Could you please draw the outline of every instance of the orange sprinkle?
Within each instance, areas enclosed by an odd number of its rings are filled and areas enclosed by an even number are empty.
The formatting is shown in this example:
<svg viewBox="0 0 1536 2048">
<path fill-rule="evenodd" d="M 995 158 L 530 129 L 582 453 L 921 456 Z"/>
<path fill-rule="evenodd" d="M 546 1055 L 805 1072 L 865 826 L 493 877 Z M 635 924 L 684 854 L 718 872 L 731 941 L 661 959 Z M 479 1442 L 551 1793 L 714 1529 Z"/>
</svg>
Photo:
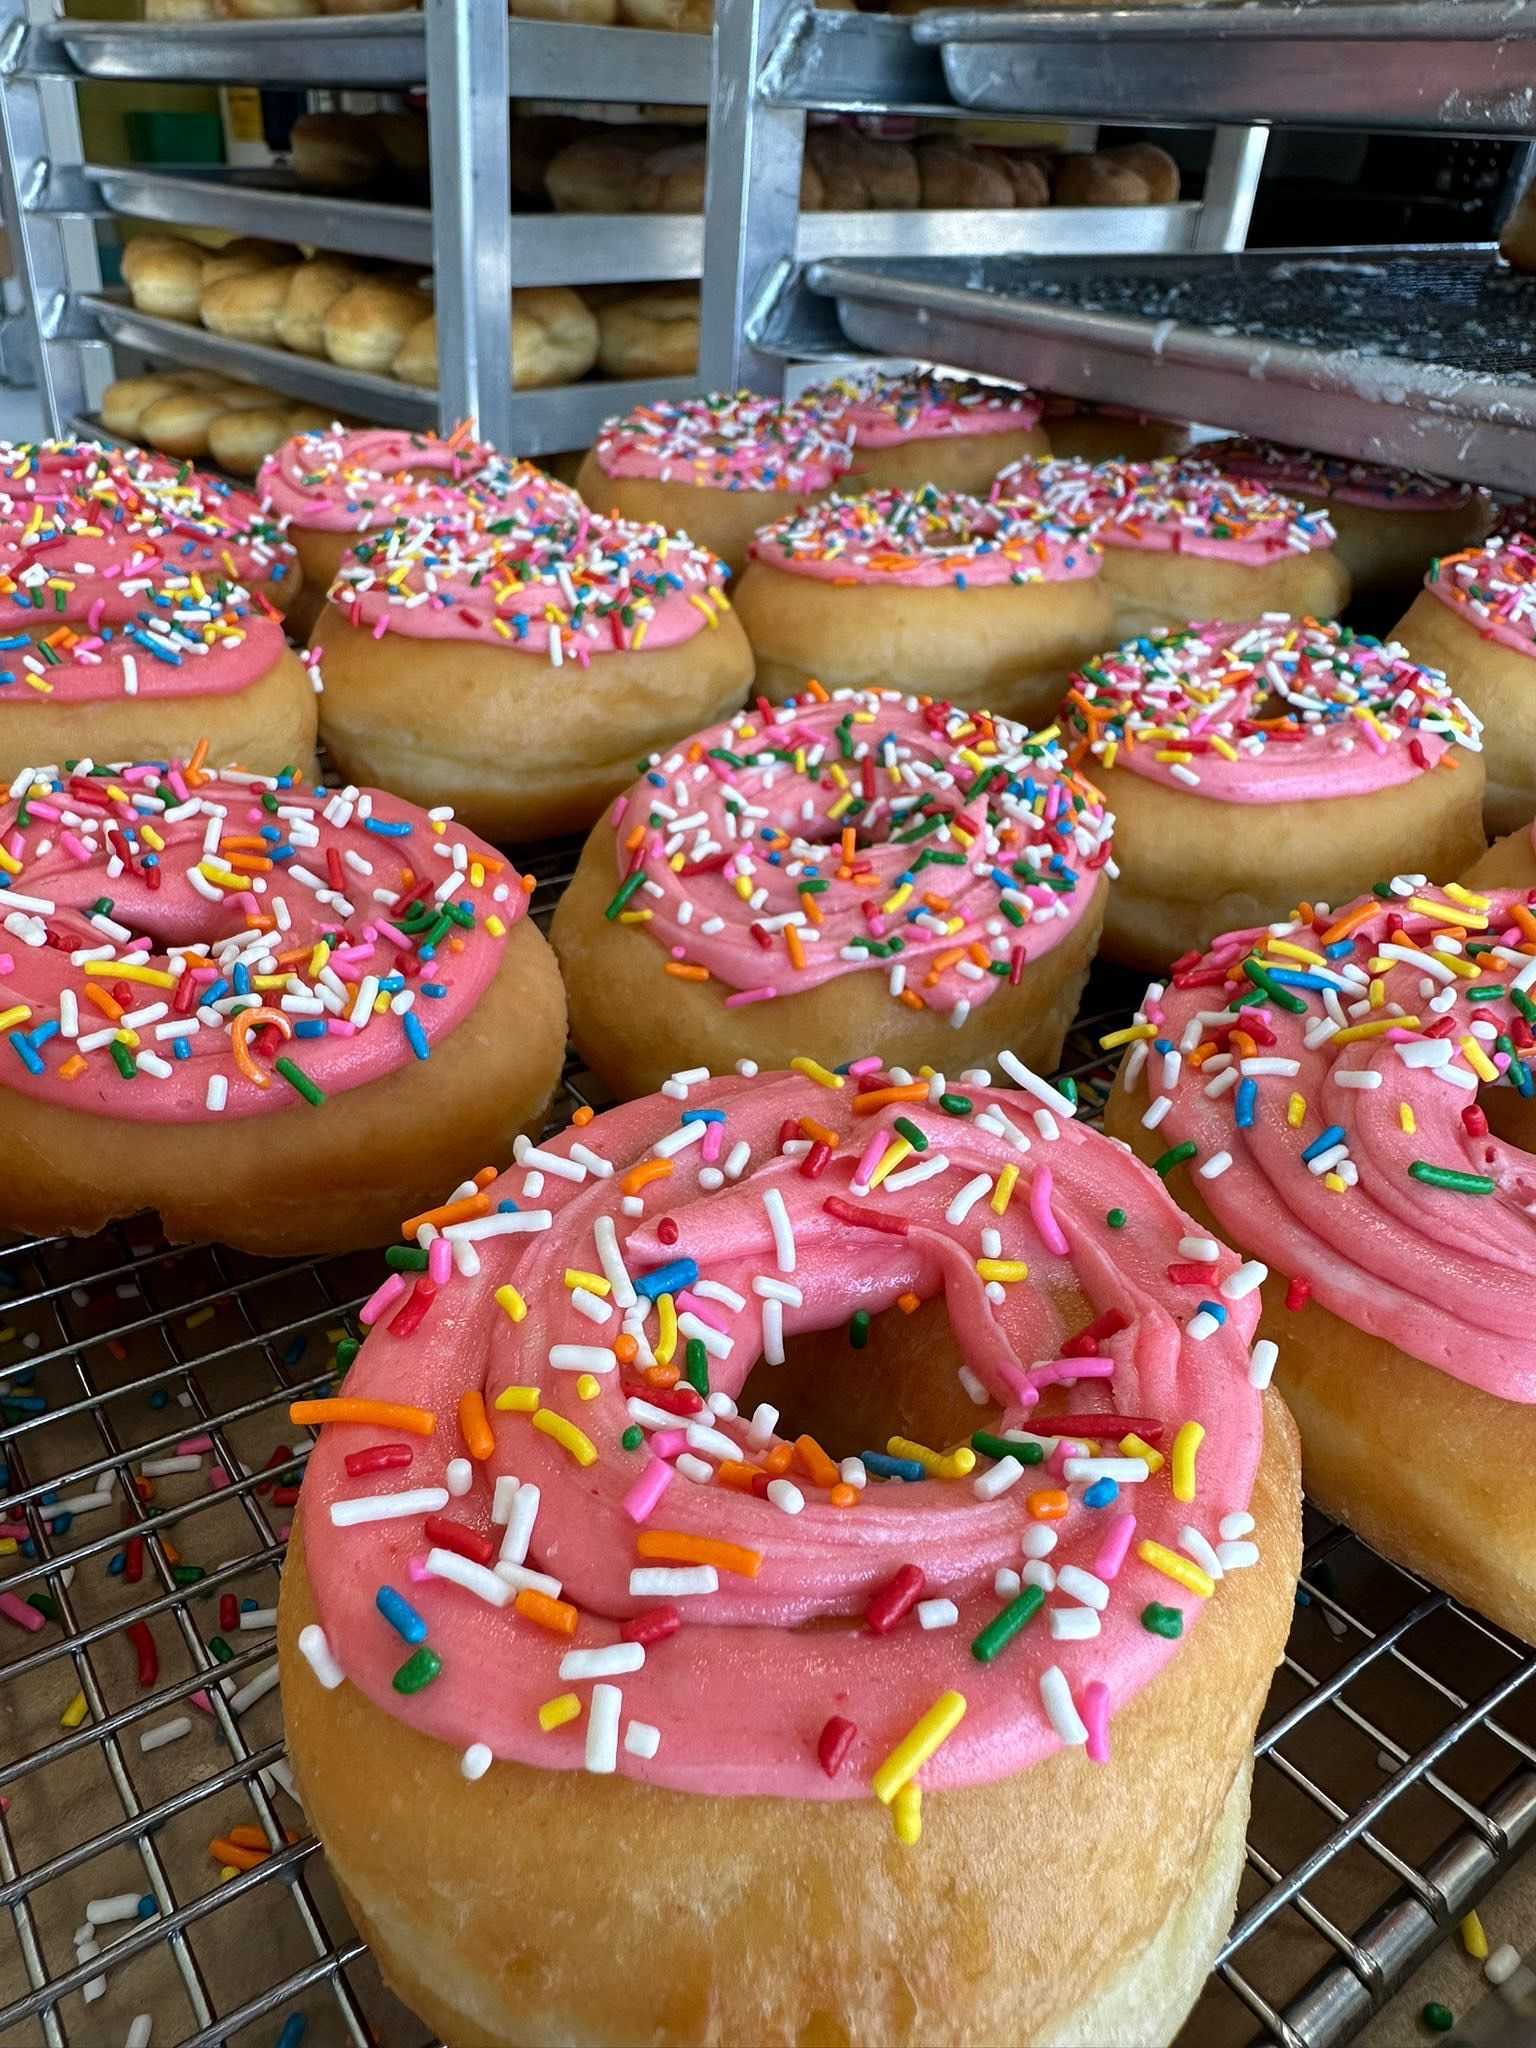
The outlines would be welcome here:
<svg viewBox="0 0 1536 2048">
<path fill-rule="evenodd" d="M 900 1295 L 897 1299 L 896 1305 L 904 1314 L 911 1315 L 921 1306 L 921 1297 L 915 1293 L 910 1291 Z"/>
<path fill-rule="evenodd" d="M 909 1009 L 920 1010 L 925 1007 L 921 997 L 909 987 L 903 989 L 899 1000 Z"/>
<path fill-rule="evenodd" d="M 831 1488 L 829 1495 L 830 1504 L 840 1509 L 858 1505 L 858 1489 L 846 1483 L 840 1482 Z"/>
<path fill-rule="evenodd" d="M 891 1103 L 919 1102 L 927 1100 L 927 1083 L 918 1082 L 906 1085 L 885 1087 L 855 1095 L 852 1106 L 855 1114 L 864 1115 L 872 1114 Z"/>
<path fill-rule="evenodd" d="M 1373 898 L 1356 906 L 1338 918 L 1321 936 L 1317 943 L 1324 948 L 1349 935 L 1376 914 L 1382 907 L 1379 901 Z"/>
<path fill-rule="evenodd" d="M 85 986 L 83 992 L 87 1000 L 91 1002 L 114 1023 L 124 1015 L 123 1009 L 107 991 L 95 982 L 88 982 Z"/>
<path fill-rule="evenodd" d="M 1031 1518 L 1043 1521 L 1057 1521 L 1064 1517 L 1068 1509 L 1068 1495 L 1063 1489 L 1044 1489 L 1032 1493 L 1027 1497 L 1026 1506 Z"/>
<path fill-rule="evenodd" d="M 231 870 L 241 873 L 261 873 L 270 871 L 273 866 L 272 859 L 256 855 L 241 853 L 226 853 L 225 857 Z"/>
<path fill-rule="evenodd" d="M 478 1462 L 489 1460 L 495 1449 L 495 1438 L 487 1417 L 483 1395 L 478 1389 L 471 1389 L 461 1395 L 458 1405 L 458 1420 L 460 1430 L 471 1458 Z"/>
<path fill-rule="evenodd" d="M 809 923 L 814 926 L 821 926 L 824 920 L 815 896 L 802 892 L 799 897 L 801 908 Z"/>
<path fill-rule="evenodd" d="M 663 963 L 664 971 L 673 977 L 696 982 L 707 981 L 710 977 L 707 968 L 699 964 L 686 962 L 668 961 Z"/>
<path fill-rule="evenodd" d="M 57 1070 L 58 1077 L 66 1081 L 73 1081 L 86 1071 L 88 1063 L 84 1056 L 77 1052 L 71 1055 Z"/>
<path fill-rule="evenodd" d="M 424 1438 L 433 1435 L 437 1420 L 433 1413 L 413 1406 L 342 1396 L 297 1401 L 289 1405 L 289 1419 L 295 1424 L 358 1424 L 398 1430 Z"/>
<path fill-rule="evenodd" d="M 681 1369 L 671 1362 L 664 1364 L 659 1363 L 643 1369 L 641 1375 L 647 1384 L 653 1387 L 668 1390 L 676 1386 L 681 1378 Z"/>
<path fill-rule="evenodd" d="M 816 679 L 808 679 L 806 685 L 806 691 L 816 702 L 825 703 L 829 701 L 829 695 L 822 685 Z"/>
<path fill-rule="evenodd" d="M 472 1178 L 477 1188 L 484 1189 L 498 1177 L 498 1169 L 493 1166 L 486 1166 L 476 1171 Z"/>
<path fill-rule="evenodd" d="M 1513 903 L 1508 906 L 1508 913 L 1525 935 L 1527 939 L 1536 940 L 1536 918 L 1525 904 Z"/>
<path fill-rule="evenodd" d="M 572 1116 L 573 1125 L 583 1127 L 594 1119 L 595 1111 L 588 1105 L 583 1104 L 575 1110 Z"/>
<path fill-rule="evenodd" d="M 790 1469 L 794 1458 L 794 1448 L 789 1442 L 781 1442 L 774 1445 L 766 1454 L 762 1469 L 771 1477 L 781 1477 L 786 1475 Z"/>
<path fill-rule="evenodd" d="M 636 1194 L 652 1181 L 669 1176 L 673 1170 L 670 1160 L 652 1158 L 640 1162 L 621 1177 L 619 1185 L 622 1193 L 626 1195 Z"/>
<path fill-rule="evenodd" d="M 614 1338 L 613 1347 L 615 1355 L 621 1364 L 627 1365 L 633 1362 L 638 1352 L 638 1346 L 635 1337 L 626 1331 Z"/>
<path fill-rule="evenodd" d="M 791 965 L 797 970 L 803 969 L 805 965 L 804 949 L 796 927 L 787 924 L 784 928 L 784 938 Z"/>
<path fill-rule="evenodd" d="M 722 1570 L 753 1579 L 759 1574 L 763 1555 L 755 1550 L 678 1531 L 641 1530 L 636 1539 L 637 1554 L 643 1557 L 682 1563 L 711 1564 Z"/>
<path fill-rule="evenodd" d="M 814 1143 L 824 1143 L 831 1150 L 836 1150 L 840 1143 L 840 1134 L 832 1130 L 809 1116 L 802 1116 L 799 1120 L 799 1126 L 804 1135 Z"/>
<path fill-rule="evenodd" d="M 717 1483 L 737 1491 L 750 1492 L 760 1473 L 756 1466 L 736 1460 L 726 1459 L 717 1466 L 715 1477 Z"/>
<path fill-rule="evenodd" d="M 816 1439 L 808 1434 L 803 1434 L 795 1440 L 794 1450 L 803 1469 L 817 1486 L 831 1488 L 839 1484 L 839 1468 Z"/>
<path fill-rule="evenodd" d="M 184 777 L 190 787 L 197 788 L 205 778 L 202 773 L 208 750 L 208 741 L 205 737 L 199 740 L 185 766 Z"/>
<path fill-rule="evenodd" d="M 521 1616 L 554 1633 L 568 1637 L 574 1635 L 579 1621 L 579 1610 L 573 1605 L 527 1588 L 517 1593 L 514 1603 L 514 1611 Z"/>
<path fill-rule="evenodd" d="M 851 865 L 855 857 L 856 851 L 856 830 L 852 827 L 842 827 L 841 839 L 842 860 L 844 865 Z"/>
<path fill-rule="evenodd" d="M 208 1849 L 212 1861 L 222 1866 L 231 1866 L 237 1870 L 246 1871 L 256 1867 L 268 1859 L 269 1852 L 266 1848 L 259 1850 L 242 1846 L 226 1838 L 219 1838 L 210 1842 Z"/>
<path fill-rule="evenodd" d="M 430 1225 L 440 1230 L 452 1224 L 490 1214 L 491 1202 L 485 1194 L 479 1193 L 405 1219 L 401 1224 L 401 1239 L 414 1240 L 423 1226 Z M 494 1180 L 494 1169 L 485 1169 Z"/>
</svg>

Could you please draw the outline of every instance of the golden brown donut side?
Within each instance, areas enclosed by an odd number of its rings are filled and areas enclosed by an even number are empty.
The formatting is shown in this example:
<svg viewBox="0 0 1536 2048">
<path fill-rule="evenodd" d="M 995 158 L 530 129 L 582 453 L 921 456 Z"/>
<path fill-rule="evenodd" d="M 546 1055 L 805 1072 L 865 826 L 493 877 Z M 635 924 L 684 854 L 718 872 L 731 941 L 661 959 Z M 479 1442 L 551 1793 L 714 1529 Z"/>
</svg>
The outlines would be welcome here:
<svg viewBox="0 0 1536 2048">
<path fill-rule="evenodd" d="M 1350 599 L 1350 583 L 1342 563 L 1331 549 L 1279 556 L 1261 566 L 1179 552 L 1112 547 L 1105 548 L 1102 579 L 1114 599 L 1116 615 L 1115 641 L 1174 630 L 1192 620 L 1249 620 L 1270 612 L 1329 620 L 1338 617 Z"/>
<path fill-rule="evenodd" d="M 1048 434 L 1053 454 L 1058 458 L 1082 460 L 1095 463 L 1106 460 L 1152 461 L 1183 452 L 1188 442 L 1188 428 L 1175 422 L 1130 418 L 1092 411 L 1046 418 L 1042 423 Z"/>
<path fill-rule="evenodd" d="M 1052 451 L 1044 427 L 1036 426 L 992 434 L 954 435 L 912 439 L 887 447 L 857 446 L 853 466 L 840 488 L 847 494 L 887 488 L 914 490 L 930 484 L 942 490 L 958 490 L 984 496 L 1000 470 L 1028 456 L 1047 459 Z"/>
<path fill-rule="evenodd" d="M 316 1109 L 294 1096 L 285 1111 L 266 1116 L 165 1124 L 94 1115 L 15 1094 L 5 1096 L 7 1168 L 0 1180 L 0 1223 L 12 1228 L 89 1234 L 143 1209 L 156 1209 L 172 1242 L 214 1239 L 260 1255 L 328 1253 L 382 1245 L 397 1236 L 401 1219 L 440 1202 L 446 1190 L 490 1161 L 505 1159 L 518 1132 L 538 1128 L 558 1080 L 564 1050 L 565 998 L 551 951 L 526 916 L 509 932 L 497 970 L 479 1003 L 423 1062 L 413 1059 L 378 1081 L 331 1096 Z"/>
<path fill-rule="evenodd" d="M 392 631 L 379 640 L 351 626 L 339 608 L 327 603 L 311 637 L 324 651 L 325 692 L 320 707 L 324 739 L 341 772 L 358 781 L 373 782 L 427 806 L 448 801 L 467 824 L 487 837 L 525 839 L 585 829 L 634 776 L 636 759 L 723 718 L 743 703 L 752 675 L 751 650 L 733 612 L 675 646 L 595 656 L 589 667 L 555 670 L 546 658 L 455 638 L 417 639 Z"/>
<path fill-rule="evenodd" d="M 1530 821 L 1536 810 L 1536 657 L 1482 637 L 1470 616 L 1426 590 L 1420 591 L 1389 637 L 1400 641 L 1419 663 L 1444 670 L 1453 689 L 1484 723 L 1484 755 L 1487 771 L 1485 825 L 1490 836 L 1509 832 Z"/>
<path fill-rule="evenodd" d="M 1479 544 L 1487 536 L 1491 521 L 1491 503 L 1476 495 L 1464 506 L 1418 509 L 1410 498 L 1390 505 L 1361 505 L 1335 499 L 1313 498 L 1307 491 L 1287 489 L 1285 493 L 1329 515 L 1337 536 L 1334 552 L 1349 574 L 1355 596 L 1394 596 L 1406 602 L 1418 588 L 1431 561 Z"/>
<path fill-rule="evenodd" d="M 790 1058 L 806 1053 L 829 1065 L 878 1052 L 887 1065 L 932 1063 L 950 1072 L 987 1062 L 1007 1048 L 1040 1072 L 1055 1069 L 1097 946 L 1108 882 L 1100 875 L 1093 905 L 1059 943 L 1026 966 L 1017 987 L 1001 983 L 956 1031 L 945 1014 L 909 1009 L 891 997 L 884 970 L 852 971 L 791 995 L 727 1010 L 724 986 L 665 977 L 665 950 L 639 930 L 606 920 L 603 913 L 617 886 L 611 829 L 601 819 L 589 838 L 572 881 L 557 906 L 551 935 L 567 985 L 573 1040 L 587 1063 L 616 1097 L 630 1098 L 654 1092 L 679 1067 L 703 1064 L 727 1072 L 738 1058 L 751 1057 L 766 1069 L 784 1067 Z"/>
<path fill-rule="evenodd" d="M 588 506 L 600 514 L 613 513 L 641 523 L 659 523 L 712 549 L 738 577 L 746 565 L 749 547 L 757 530 L 826 495 L 822 492 L 729 491 L 636 477 L 612 477 L 603 470 L 593 451 L 588 452 L 575 479 L 576 488 Z"/>
<path fill-rule="evenodd" d="M 1536 851 L 1533 847 L 1530 826 L 1523 826 L 1501 838 L 1485 850 L 1460 878 L 1466 888 L 1477 891 L 1505 888 L 1536 889 Z"/>
</svg>

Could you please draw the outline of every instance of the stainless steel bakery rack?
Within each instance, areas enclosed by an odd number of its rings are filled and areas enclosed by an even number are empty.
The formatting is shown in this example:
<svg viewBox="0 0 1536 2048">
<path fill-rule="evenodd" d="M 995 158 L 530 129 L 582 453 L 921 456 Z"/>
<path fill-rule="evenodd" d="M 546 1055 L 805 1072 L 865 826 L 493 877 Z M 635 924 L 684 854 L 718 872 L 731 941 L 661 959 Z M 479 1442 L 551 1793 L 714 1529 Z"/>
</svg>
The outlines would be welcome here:
<svg viewBox="0 0 1536 2048">
<path fill-rule="evenodd" d="M 286 1420 L 287 1403 L 331 1383 L 335 1350 L 376 1279 L 376 1257 L 266 1263 L 215 1248 L 171 1249 L 142 1221 L 87 1239 L 0 1244 L 0 1525 L 24 1531 L 22 1546 L 0 1559 L 0 1790 L 0 2041 L 71 2048 L 122 2041 L 138 2013 L 154 2016 L 154 2045 L 294 2041 L 279 2029 L 302 2015 L 314 2040 L 372 2048 L 425 2048 L 425 2031 L 386 1991 L 331 1882 L 286 1772 L 270 1630 L 286 1533 L 307 1442 Z M 1314 1516 L 1294 1624 L 1257 1745 L 1254 1809 L 1238 1916 L 1183 2048 L 1339 2048 L 1512 1862 L 1536 1825 L 1536 1657 Z M 1097 975 L 1063 1058 L 1091 1116 L 1101 1111 L 1115 1064 L 1097 1042 L 1136 1000 L 1124 976 Z M 568 842 L 531 853 L 535 918 L 546 925 L 578 850 Z M 98 1928 L 95 1954 L 76 1942 L 91 1903 L 115 1900 L 132 1916 Z M 203 1447 L 200 1470 L 135 1480 L 188 1440 Z M 557 1120 L 599 1097 L 573 1058 Z M 237 1831 L 253 1846 L 236 1871 L 211 1846 Z M 35 1632 L 16 1626 L 14 1602 L 41 1607 Z M 111 1496 L 71 1516 L 70 1501 Z M 139 1669 L 147 1630 L 155 1668 Z"/>
</svg>

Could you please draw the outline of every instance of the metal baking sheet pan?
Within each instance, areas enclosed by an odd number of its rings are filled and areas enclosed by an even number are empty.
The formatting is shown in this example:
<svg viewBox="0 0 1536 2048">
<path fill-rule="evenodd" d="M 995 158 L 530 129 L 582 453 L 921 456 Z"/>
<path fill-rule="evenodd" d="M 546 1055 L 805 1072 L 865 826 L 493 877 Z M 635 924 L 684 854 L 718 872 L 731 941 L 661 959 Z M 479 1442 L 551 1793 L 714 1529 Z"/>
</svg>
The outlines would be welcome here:
<svg viewBox="0 0 1536 2048">
<path fill-rule="evenodd" d="M 834 299 L 847 338 L 876 354 L 903 354 L 1024 381 L 1043 388 L 1527 493 L 1536 470 L 1536 283 L 1500 267 L 1490 247 L 1250 251 L 1246 254 L 1130 259 L 960 258 L 810 265 L 810 289 Z"/>
<path fill-rule="evenodd" d="M 70 66 L 84 75 L 99 79 L 311 85 L 331 83 L 355 88 L 420 85 L 426 78 L 424 23 L 419 11 L 395 14 L 290 20 L 159 23 L 64 21 L 36 30 L 26 60 L 28 68 L 40 68 L 50 51 L 61 51 Z"/>
</svg>

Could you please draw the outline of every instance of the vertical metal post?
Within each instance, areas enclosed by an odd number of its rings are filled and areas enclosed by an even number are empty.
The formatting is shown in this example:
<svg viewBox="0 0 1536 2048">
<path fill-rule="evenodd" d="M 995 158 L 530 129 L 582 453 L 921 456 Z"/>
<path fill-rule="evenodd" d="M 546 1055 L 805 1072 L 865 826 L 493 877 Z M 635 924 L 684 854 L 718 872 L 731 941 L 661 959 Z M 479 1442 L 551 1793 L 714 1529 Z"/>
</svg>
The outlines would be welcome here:
<svg viewBox="0 0 1536 2048">
<path fill-rule="evenodd" d="M 728 390 L 744 384 L 771 394 L 782 389 L 784 369 L 781 360 L 757 353 L 748 339 L 747 324 L 796 253 L 805 122 L 803 111 L 765 105 L 758 90 L 764 62 L 802 0 L 716 0 L 701 303 L 700 377 L 706 388 Z"/>
<path fill-rule="evenodd" d="M 1238 251 L 1245 245 L 1267 149 L 1269 129 L 1261 126 L 1226 126 L 1215 129 L 1202 204 L 1194 227 L 1193 248 L 1200 252 Z"/>
<path fill-rule="evenodd" d="M 494 0 L 425 0 L 425 17 L 440 420 L 445 429 L 464 418 L 476 420 L 480 435 L 505 451 L 513 450 L 514 409 L 511 382 L 511 255 L 508 16 Z"/>
</svg>

